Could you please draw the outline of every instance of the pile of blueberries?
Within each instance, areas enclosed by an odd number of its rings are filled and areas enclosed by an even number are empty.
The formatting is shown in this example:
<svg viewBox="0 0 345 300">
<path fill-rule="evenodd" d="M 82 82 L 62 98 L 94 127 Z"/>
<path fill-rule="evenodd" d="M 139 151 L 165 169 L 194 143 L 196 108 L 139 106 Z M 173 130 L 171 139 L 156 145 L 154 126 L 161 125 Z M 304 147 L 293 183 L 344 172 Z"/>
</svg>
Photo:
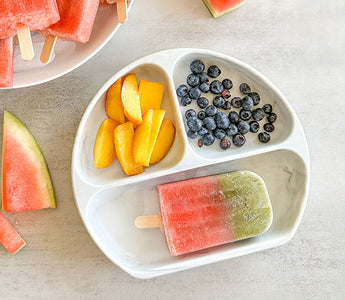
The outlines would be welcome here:
<svg viewBox="0 0 345 300">
<path fill-rule="evenodd" d="M 187 85 L 183 84 L 177 88 L 176 92 L 180 99 L 181 106 L 189 106 L 194 100 L 200 109 L 197 113 L 194 109 L 188 109 L 185 114 L 188 129 L 187 134 L 189 138 L 196 139 L 199 135 L 198 144 L 199 147 L 212 145 L 216 139 L 220 139 L 220 148 L 224 150 L 229 149 L 231 145 L 229 138 L 231 138 L 234 145 L 239 147 L 244 145 L 246 141 L 245 135 L 249 132 L 258 133 L 260 126 L 259 122 L 265 118 L 267 121 L 263 126 L 264 131 L 258 134 L 259 142 L 266 143 L 270 141 L 270 132 L 274 132 L 275 127 L 273 123 L 277 120 L 277 115 L 273 112 L 271 104 L 266 104 L 262 107 L 258 107 L 260 100 L 260 96 L 257 92 L 252 92 L 250 86 L 246 83 L 240 83 L 239 90 L 244 96 L 243 98 L 237 97 L 230 98 L 233 85 L 231 79 L 225 79 L 221 81 L 214 79 L 221 75 L 221 69 L 215 65 L 211 65 L 205 73 L 205 64 L 200 60 L 194 60 L 190 65 L 190 70 L 193 72 L 187 76 Z M 212 104 L 210 104 L 207 98 L 202 96 L 202 93 L 210 93 L 214 94 Z M 237 111 L 230 109 L 235 107 Z M 231 110 L 228 114 L 224 112 Z M 220 108 L 225 111 L 219 111 Z"/>
</svg>

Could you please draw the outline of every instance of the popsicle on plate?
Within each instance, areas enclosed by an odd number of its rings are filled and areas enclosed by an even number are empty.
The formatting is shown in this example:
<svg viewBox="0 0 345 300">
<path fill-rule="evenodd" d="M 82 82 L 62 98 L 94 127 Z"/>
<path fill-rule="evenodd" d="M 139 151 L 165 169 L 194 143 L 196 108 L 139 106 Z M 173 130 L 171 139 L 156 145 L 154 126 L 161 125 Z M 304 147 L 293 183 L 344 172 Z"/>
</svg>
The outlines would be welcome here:
<svg viewBox="0 0 345 300">
<path fill-rule="evenodd" d="M 0 39 L 11 37 L 17 34 L 23 57 L 26 60 L 30 60 L 33 56 L 33 51 L 30 36 L 30 31 L 35 31 L 42 30 L 51 25 L 57 22 L 60 18 L 57 6 L 56 0 L 2 0 L 0 3 Z"/>
<path fill-rule="evenodd" d="M 126 22 L 128 18 L 127 9 L 127 0 L 100 0 L 100 5 L 107 5 L 116 3 L 117 4 L 117 8 L 118 20 L 120 23 L 124 23 Z"/>
<path fill-rule="evenodd" d="M 86 43 L 90 37 L 99 4 L 99 0 L 57 0 L 57 3 L 60 15 L 60 21 L 42 31 L 43 35 L 47 37 L 41 55 L 41 60 L 44 64 L 49 61 L 53 49 L 57 38 L 64 40 Z"/>
<path fill-rule="evenodd" d="M 13 84 L 13 39 L 12 37 L 4 39 L 0 39 L 0 87 L 11 87 Z"/>
<path fill-rule="evenodd" d="M 249 171 L 234 172 L 163 184 L 158 186 L 159 197 L 162 225 L 169 251 L 174 256 L 185 254 L 199 250 L 256 236 L 266 231 L 272 222 L 272 209 L 268 193 L 263 179 L 258 175 Z M 160 224 L 153 224 L 145 226 L 145 216 L 143 220 L 136 220 L 137 227 L 152 227 Z"/>
</svg>

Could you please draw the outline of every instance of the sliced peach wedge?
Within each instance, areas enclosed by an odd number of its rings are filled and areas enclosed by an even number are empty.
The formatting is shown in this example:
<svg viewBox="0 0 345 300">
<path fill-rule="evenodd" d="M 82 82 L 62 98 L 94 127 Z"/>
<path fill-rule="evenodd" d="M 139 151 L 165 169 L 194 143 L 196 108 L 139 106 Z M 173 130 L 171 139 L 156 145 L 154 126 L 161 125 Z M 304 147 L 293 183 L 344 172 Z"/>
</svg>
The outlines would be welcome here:
<svg viewBox="0 0 345 300">
<path fill-rule="evenodd" d="M 94 146 L 94 163 L 96 168 L 106 168 L 115 160 L 116 156 L 114 142 L 114 130 L 119 124 L 115 121 L 108 118 L 103 121 L 98 130 Z"/>
<path fill-rule="evenodd" d="M 112 86 L 108 89 L 105 102 L 105 110 L 108 117 L 113 120 L 121 124 L 125 122 L 125 116 L 122 109 L 121 96 L 122 80 L 120 77 L 116 82 L 112 84 Z"/>
<path fill-rule="evenodd" d="M 139 85 L 139 93 L 140 103 L 142 115 L 146 115 L 144 114 L 150 109 L 160 109 L 163 96 L 164 88 L 164 84 L 156 82 L 152 82 L 145 80 L 140 80 Z"/>
<path fill-rule="evenodd" d="M 170 149 L 174 141 L 176 132 L 174 124 L 168 119 L 164 119 L 162 122 L 160 130 L 150 159 L 150 164 L 153 164 L 158 162 L 164 158 L 166 156 Z"/>
<path fill-rule="evenodd" d="M 133 155 L 133 149 L 134 127 L 130 121 L 125 123 L 121 124 L 115 128 L 114 133 L 114 140 L 116 152 L 117 157 L 124 172 L 128 175 L 136 175 L 141 173 L 145 170 L 142 165 L 135 163 Z"/>
<path fill-rule="evenodd" d="M 128 120 L 132 122 L 134 126 L 139 125 L 142 121 L 142 116 L 141 109 L 140 105 L 139 92 L 136 76 L 135 74 L 130 74 L 126 76 L 123 82 L 121 90 L 121 100 L 123 111 Z"/>
</svg>

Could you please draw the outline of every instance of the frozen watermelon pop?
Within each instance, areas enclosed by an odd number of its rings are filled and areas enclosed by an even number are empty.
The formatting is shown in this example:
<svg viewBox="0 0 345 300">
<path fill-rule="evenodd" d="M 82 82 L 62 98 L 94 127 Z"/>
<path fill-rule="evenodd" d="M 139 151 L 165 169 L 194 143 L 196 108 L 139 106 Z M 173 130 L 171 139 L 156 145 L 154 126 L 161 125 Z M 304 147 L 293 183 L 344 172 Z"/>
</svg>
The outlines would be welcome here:
<svg viewBox="0 0 345 300">
<path fill-rule="evenodd" d="M 86 43 L 89 40 L 98 8 L 99 4 L 99 0 L 57 0 L 57 3 L 60 14 L 60 21 L 41 32 L 47 38 L 41 54 L 41 61 L 46 64 L 49 60 L 57 38 L 64 40 Z"/>
<path fill-rule="evenodd" d="M 172 256 L 180 255 L 211 247 L 244 239 L 258 235 L 266 231 L 272 222 L 272 209 L 268 193 L 263 179 L 255 173 L 247 171 L 234 172 L 163 184 L 158 187 L 161 216 L 156 216 L 156 223 L 147 224 L 154 220 L 153 216 L 136 218 L 136 227 L 141 228 L 159 226 L 163 228 L 167 245 Z"/>
<path fill-rule="evenodd" d="M 13 84 L 13 39 L 12 37 L 4 39 L 0 39 L 0 87 L 11 87 Z"/>
<path fill-rule="evenodd" d="M 42 30 L 51 25 L 57 22 L 60 18 L 56 2 L 56 0 L 2 0 L 0 3 L 0 39 L 11 37 L 17 34 L 22 55 L 24 60 L 29 60 L 33 58 L 34 54 L 30 35 L 30 31 L 35 31 Z"/>
<path fill-rule="evenodd" d="M 127 9 L 127 0 L 100 0 L 100 5 L 105 5 L 117 3 L 117 8 L 118 20 L 120 23 L 124 23 L 126 22 L 128 18 Z"/>
</svg>

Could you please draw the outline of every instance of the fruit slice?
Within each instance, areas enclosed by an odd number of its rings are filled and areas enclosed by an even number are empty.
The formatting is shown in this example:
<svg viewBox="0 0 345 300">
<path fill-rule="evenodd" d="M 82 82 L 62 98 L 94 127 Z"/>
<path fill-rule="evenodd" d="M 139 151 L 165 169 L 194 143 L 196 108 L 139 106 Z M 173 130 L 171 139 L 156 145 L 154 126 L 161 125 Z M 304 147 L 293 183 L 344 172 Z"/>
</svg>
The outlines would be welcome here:
<svg viewBox="0 0 345 300">
<path fill-rule="evenodd" d="M 170 149 L 174 141 L 175 136 L 175 132 L 176 132 L 174 124 L 168 119 L 164 119 L 161 126 L 155 145 L 150 159 L 150 164 L 152 164 L 158 162 L 164 158 L 166 156 Z"/>
<path fill-rule="evenodd" d="M 13 255 L 14 255 L 23 248 L 26 244 L 25 242 L 18 233 L 15 229 L 0 211 L 0 244 L 1 244 Z"/>
<path fill-rule="evenodd" d="M 133 148 L 133 154 L 134 160 L 135 162 L 144 166 L 148 166 L 149 159 L 147 157 L 147 151 L 149 143 L 150 138 L 151 126 L 152 128 L 153 110 L 151 109 L 147 111 L 143 117 L 143 122 L 137 126 L 134 133 Z"/>
<path fill-rule="evenodd" d="M 113 120 L 108 118 L 103 121 L 98 130 L 96 137 L 94 148 L 94 163 L 96 168 L 105 168 L 113 162 L 116 157 L 115 147 L 114 142 L 114 130 L 119 124 Z"/>
<path fill-rule="evenodd" d="M 117 157 L 124 172 L 128 175 L 134 175 L 142 173 L 144 169 L 142 165 L 135 163 L 133 155 L 133 146 L 134 128 L 132 122 L 128 122 L 121 124 L 115 128 L 114 133 L 114 138 L 116 153 Z"/>
<path fill-rule="evenodd" d="M 125 78 L 122 86 L 121 95 L 121 101 L 123 110 L 125 115 L 128 119 L 130 121 L 136 126 L 142 122 L 142 117 L 140 105 L 139 94 L 138 86 L 136 76 L 135 74 L 130 74 Z"/>
<path fill-rule="evenodd" d="M 203 0 L 203 1 L 210 11 L 214 18 L 217 18 L 228 12 L 237 8 L 245 3 L 245 0 Z"/>
<path fill-rule="evenodd" d="M 143 115 L 150 109 L 160 109 L 162 99 L 164 90 L 164 85 L 161 83 L 156 82 L 152 82 L 145 80 L 141 80 L 139 84 L 139 95 L 142 115 Z"/>
<path fill-rule="evenodd" d="M 29 131 L 21 122 L 8 112 L 4 110 L 3 141 L 2 174 L 2 206 L 5 211 L 12 212 L 41 209 L 50 207 L 55 209 L 56 205 L 53 187 L 46 163 L 38 145 Z"/>
<path fill-rule="evenodd" d="M 122 79 L 120 78 L 108 89 L 105 104 L 105 110 L 108 117 L 113 120 L 121 124 L 125 122 L 125 116 L 122 109 L 121 96 L 121 91 Z"/>
</svg>

